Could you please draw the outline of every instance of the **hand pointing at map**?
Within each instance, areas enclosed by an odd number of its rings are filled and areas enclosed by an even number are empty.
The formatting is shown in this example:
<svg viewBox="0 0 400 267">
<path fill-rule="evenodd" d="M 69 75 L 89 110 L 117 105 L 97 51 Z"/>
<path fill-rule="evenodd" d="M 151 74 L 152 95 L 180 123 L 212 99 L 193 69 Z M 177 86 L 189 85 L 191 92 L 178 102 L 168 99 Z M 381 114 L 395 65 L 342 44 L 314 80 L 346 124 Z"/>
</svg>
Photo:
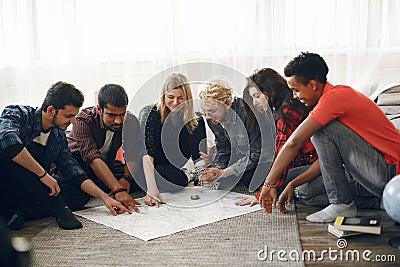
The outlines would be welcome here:
<svg viewBox="0 0 400 267">
<path fill-rule="evenodd" d="M 126 212 L 130 214 L 132 213 L 132 212 L 118 201 L 114 199 L 109 196 L 106 196 L 103 200 L 106 206 L 113 215 L 121 214 Z"/>
<path fill-rule="evenodd" d="M 157 208 L 162 204 L 166 204 L 165 200 L 164 200 L 159 191 L 157 188 L 149 188 L 149 190 L 148 190 L 145 198 L 144 203 L 149 206 L 156 206 Z"/>
</svg>

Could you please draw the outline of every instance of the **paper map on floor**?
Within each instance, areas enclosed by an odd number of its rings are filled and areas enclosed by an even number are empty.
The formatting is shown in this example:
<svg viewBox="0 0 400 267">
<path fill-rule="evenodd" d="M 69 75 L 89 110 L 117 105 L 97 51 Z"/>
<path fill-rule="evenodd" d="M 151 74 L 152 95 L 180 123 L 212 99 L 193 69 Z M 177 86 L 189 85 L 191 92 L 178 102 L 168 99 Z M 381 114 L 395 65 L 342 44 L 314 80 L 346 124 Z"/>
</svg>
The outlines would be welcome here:
<svg viewBox="0 0 400 267">
<path fill-rule="evenodd" d="M 158 208 L 145 206 L 142 198 L 137 200 L 141 202 L 140 213 L 124 214 L 113 216 L 105 206 L 102 206 L 74 212 L 75 214 L 141 239 L 146 241 L 197 227 L 203 225 L 252 212 L 260 209 L 259 204 L 252 207 L 246 206 L 236 206 L 234 203 L 244 197 L 248 197 L 248 195 L 220 190 L 213 190 L 203 187 L 188 187 L 177 193 L 163 193 L 162 195 L 167 203 L 162 205 Z"/>
</svg>

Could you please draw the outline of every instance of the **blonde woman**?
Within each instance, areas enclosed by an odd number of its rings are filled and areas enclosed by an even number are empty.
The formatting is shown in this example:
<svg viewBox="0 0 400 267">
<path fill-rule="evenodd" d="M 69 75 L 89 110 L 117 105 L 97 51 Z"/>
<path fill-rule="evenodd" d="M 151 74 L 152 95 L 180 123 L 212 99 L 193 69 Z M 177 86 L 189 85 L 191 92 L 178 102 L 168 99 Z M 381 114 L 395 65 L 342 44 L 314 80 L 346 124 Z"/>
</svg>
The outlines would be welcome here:
<svg viewBox="0 0 400 267">
<path fill-rule="evenodd" d="M 188 185 L 188 178 L 181 169 L 190 158 L 196 161 L 201 159 L 199 151 L 206 152 L 206 133 L 204 120 L 199 116 L 197 116 L 194 110 L 192 93 L 189 81 L 183 74 L 177 73 L 172 73 L 167 78 L 162 89 L 161 97 L 154 106 L 146 106 L 140 111 L 139 120 L 144 138 L 143 161 L 143 168 L 146 185 L 146 196 L 144 201 L 146 205 L 159 207 L 161 203 L 166 203 L 159 192 L 172 191 L 176 191 Z"/>
</svg>

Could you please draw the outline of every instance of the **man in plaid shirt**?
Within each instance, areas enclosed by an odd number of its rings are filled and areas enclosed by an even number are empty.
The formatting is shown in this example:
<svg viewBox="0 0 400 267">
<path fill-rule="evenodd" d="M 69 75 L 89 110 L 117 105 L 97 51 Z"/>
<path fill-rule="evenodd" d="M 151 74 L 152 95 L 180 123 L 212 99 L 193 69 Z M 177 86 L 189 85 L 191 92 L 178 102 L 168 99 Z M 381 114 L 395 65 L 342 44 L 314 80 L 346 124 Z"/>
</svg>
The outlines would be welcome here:
<svg viewBox="0 0 400 267">
<path fill-rule="evenodd" d="M 76 117 L 76 122 L 73 126 L 72 130 L 68 136 L 68 145 L 74 157 L 92 180 L 104 191 L 111 191 L 111 194 L 126 207 L 130 207 L 137 211 L 137 205 L 141 205 L 129 193 L 129 191 L 137 190 L 138 186 L 135 182 L 133 178 L 137 171 L 140 164 L 138 148 L 139 144 L 139 123 L 136 117 L 132 113 L 127 112 L 128 98 L 125 90 L 122 86 L 115 84 L 107 84 L 100 89 L 98 97 L 98 106 L 89 107 L 82 110 Z M 126 165 L 116 158 L 117 151 L 121 148 L 123 142 L 125 153 Z M 123 136 L 122 127 L 125 127 L 126 138 L 123 141 Z"/>
<path fill-rule="evenodd" d="M 0 215 L 4 218 L 11 229 L 20 229 L 25 221 L 47 216 L 54 216 L 59 226 L 64 229 L 72 229 L 81 228 L 82 224 L 75 218 L 70 209 L 75 209 L 87 204 L 88 198 L 79 193 L 81 189 L 94 197 L 102 199 L 112 214 L 130 212 L 119 202 L 110 197 L 92 182 L 74 159 L 68 148 L 65 131 L 70 124 L 75 122 L 75 117 L 83 103 L 84 98 L 81 92 L 72 85 L 64 82 L 59 82 L 51 86 L 41 107 L 37 108 L 19 105 L 7 106 L 0 117 L 0 172 L 1 176 L 0 185 L 3 191 L 0 197 Z M 54 163 L 62 174 L 64 181 L 62 185 L 51 175 L 51 170 Z"/>
</svg>

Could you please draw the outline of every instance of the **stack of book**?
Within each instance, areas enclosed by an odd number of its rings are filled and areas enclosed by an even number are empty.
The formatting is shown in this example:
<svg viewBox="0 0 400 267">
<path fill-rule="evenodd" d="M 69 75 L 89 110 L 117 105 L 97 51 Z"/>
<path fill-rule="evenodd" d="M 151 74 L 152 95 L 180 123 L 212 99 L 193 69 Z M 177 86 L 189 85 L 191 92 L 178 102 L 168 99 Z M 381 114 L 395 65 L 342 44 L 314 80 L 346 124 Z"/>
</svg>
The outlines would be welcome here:
<svg viewBox="0 0 400 267">
<path fill-rule="evenodd" d="M 338 216 L 333 224 L 328 224 L 327 228 L 328 232 L 339 238 L 347 237 L 357 235 L 364 234 L 362 233 L 377 234 L 377 235 L 381 234 L 382 224 L 381 219 L 377 218 L 363 217 L 348 217 Z"/>
</svg>

